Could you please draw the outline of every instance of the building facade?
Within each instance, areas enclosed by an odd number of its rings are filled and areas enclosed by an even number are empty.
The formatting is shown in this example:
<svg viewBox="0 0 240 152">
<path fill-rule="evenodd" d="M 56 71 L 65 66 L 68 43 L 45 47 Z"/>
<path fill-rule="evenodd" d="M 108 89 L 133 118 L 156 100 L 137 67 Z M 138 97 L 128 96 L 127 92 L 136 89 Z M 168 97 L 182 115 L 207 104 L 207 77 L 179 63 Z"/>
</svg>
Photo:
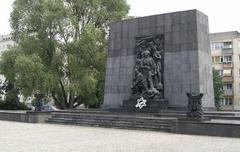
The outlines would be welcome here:
<svg viewBox="0 0 240 152">
<path fill-rule="evenodd" d="M 216 71 L 217 70 L 222 77 L 223 85 L 223 95 L 220 103 L 221 105 L 221 109 L 224 110 L 240 110 L 240 33 L 236 31 L 229 31 L 231 32 L 226 32 L 216 33 L 210 34 L 211 47 L 211 51 L 213 67 Z"/>
<path fill-rule="evenodd" d="M 0 55 L 1 57 L 1 53 L 11 47 L 15 45 L 16 44 L 13 40 L 12 36 L 10 35 L 0 35 Z M 4 82 L 5 79 L 3 75 L 0 75 L 0 82 Z"/>
<path fill-rule="evenodd" d="M 5 50 L 14 45 L 15 45 L 15 41 L 14 43 L 13 39 L 11 35 L 0 35 L 0 53 Z"/>
<path fill-rule="evenodd" d="M 13 40 L 12 36 L 10 35 L 0 35 L 0 56 L 1 58 L 1 53 L 11 47 L 15 45 L 16 44 Z M 4 83 L 5 79 L 5 78 L 4 76 L 0 74 L 0 84 Z M 2 98 L 1 95 L 0 98 Z"/>
</svg>

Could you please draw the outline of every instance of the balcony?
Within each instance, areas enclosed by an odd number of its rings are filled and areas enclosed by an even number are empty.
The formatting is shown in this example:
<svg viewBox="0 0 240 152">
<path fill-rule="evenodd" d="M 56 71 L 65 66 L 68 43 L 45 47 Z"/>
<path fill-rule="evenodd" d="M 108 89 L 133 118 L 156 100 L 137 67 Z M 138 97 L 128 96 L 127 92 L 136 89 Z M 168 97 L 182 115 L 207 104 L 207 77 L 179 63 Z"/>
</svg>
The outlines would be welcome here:
<svg viewBox="0 0 240 152">
<path fill-rule="evenodd" d="M 229 90 L 223 90 L 223 95 L 226 96 L 233 96 L 233 90 L 231 89 L 227 89 Z"/>
<path fill-rule="evenodd" d="M 223 68 L 232 68 L 233 66 L 232 62 L 223 62 L 222 65 Z"/>
<path fill-rule="evenodd" d="M 233 77 L 231 76 L 225 76 L 222 78 L 222 82 L 233 82 Z"/>
<path fill-rule="evenodd" d="M 232 48 L 222 48 L 222 54 L 225 55 L 232 55 L 233 53 L 233 52 Z"/>
</svg>

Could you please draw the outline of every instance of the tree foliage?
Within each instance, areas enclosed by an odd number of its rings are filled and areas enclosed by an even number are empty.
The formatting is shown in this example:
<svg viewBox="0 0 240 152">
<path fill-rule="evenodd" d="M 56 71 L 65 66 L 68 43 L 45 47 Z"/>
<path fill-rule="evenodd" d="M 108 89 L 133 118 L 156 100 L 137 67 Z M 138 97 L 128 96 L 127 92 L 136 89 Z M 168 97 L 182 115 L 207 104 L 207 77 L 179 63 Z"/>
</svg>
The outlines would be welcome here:
<svg viewBox="0 0 240 152">
<path fill-rule="evenodd" d="M 18 46 L 4 53 L 2 57 L 1 70 L 8 80 L 14 83 L 15 88 L 19 88 L 24 95 L 28 95 L 32 93 L 36 90 L 40 90 L 45 93 L 52 96 L 57 106 L 62 109 L 70 108 L 74 108 L 83 103 L 88 106 L 99 106 L 103 99 L 103 93 L 106 51 L 106 43 L 108 24 L 113 21 L 125 18 L 128 12 L 129 8 L 125 0 L 36 0 L 15 0 L 10 20 L 14 38 L 18 42 Z"/>
<path fill-rule="evenodd" d="M 223 92 L 222 88 L 223 88 L 222 78 L 219 73 L 218 71 L 213 69 L 213 75 L 214 91 L 215 107 L 218 109 L 216 110 L 220 110 L 220 102 Z"/>
</svg>

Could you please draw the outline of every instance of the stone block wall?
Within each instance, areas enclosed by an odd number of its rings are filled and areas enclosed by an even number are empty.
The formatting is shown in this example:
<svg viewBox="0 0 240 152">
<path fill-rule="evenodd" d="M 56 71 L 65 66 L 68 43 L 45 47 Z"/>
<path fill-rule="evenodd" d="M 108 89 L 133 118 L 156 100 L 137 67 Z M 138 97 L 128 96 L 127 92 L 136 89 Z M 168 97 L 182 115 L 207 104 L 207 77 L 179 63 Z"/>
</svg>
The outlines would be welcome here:
<svg viewBox="0 0 240 152">
<path fill-rule="evenodd" d="M 211 62 L 211 58 L 209 42 L 208 20 L 207 16 L 197 10 L 190 10 L 188 11 L 176 12 L 126 20 L 112 23 L 110 26 L 109 45 L 108 51 L 106 75 L 105 85 L 104 106 L 107 107 L 118 107 L 122 105 L 123 100 L 129 99 L 131 92 L 131 87 L 133 76 L 133 70 L 135 63 L 135 51 L 136 37 L 139 37 L 163 34 L 165 39 L 164 72 L 164 97 L 169 101 L 169 105 L 175 107 L 186 107 L 187 101 L 186 92 L 204 93 L 203 102 L 203 107 L 210 108 L 214 107 Z"/>
</svg>

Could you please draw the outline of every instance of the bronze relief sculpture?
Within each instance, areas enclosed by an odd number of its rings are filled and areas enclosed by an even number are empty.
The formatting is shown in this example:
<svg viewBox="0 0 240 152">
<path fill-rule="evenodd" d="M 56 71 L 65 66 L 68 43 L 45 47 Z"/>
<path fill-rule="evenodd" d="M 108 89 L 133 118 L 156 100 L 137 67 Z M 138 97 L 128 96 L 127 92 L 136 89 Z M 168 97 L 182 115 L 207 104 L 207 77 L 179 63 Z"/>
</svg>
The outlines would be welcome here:
<svg viewBox="0 0 240 152">
<path fill-rule="evenodd" d="M 136 56 L 136 60 L 134 69 L 134 73 L 133 80 L 131 88 L 132 88 L 132 98 L 138 98 L 142 97 L 146 99 L 162 99 L 163 97 L 163 75 L 164 69 L 163 65 L 164 59 L 164 36 L 162 35 L 156 35 L 158 36 L 153 36 L 143 37 L 137 38 L 137 41 L 135 50 Z"/>
</svg>

